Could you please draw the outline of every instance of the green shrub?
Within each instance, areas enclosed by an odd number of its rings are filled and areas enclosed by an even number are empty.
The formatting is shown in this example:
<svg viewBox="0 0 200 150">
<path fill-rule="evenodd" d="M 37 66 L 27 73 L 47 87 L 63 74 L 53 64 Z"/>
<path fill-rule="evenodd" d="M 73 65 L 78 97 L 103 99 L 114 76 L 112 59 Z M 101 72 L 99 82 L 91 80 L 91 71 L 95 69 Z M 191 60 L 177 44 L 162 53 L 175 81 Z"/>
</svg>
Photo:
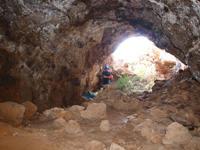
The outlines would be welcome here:
<svg viewBox="0 0 200 150">
<path fill-rule="evenodd" d="M 123 77 L 120 75 L 118 75 L 116 76 L 120 77 L 116 83 L 115 83 L 118 88 L 118 89 L 123 90 L 124 90 L 124 89 L 126 86 L 129 80 L 129 76 L 128 75 L 124 75 Z"/>
</svg>

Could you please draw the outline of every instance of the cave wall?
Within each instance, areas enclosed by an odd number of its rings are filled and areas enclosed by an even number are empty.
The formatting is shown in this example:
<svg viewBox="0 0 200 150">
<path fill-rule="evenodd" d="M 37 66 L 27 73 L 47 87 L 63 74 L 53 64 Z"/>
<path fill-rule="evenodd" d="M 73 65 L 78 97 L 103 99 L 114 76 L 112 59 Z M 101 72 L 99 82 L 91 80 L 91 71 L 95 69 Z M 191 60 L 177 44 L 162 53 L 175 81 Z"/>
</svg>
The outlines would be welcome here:
<svg viewBox="0 0 200 150">
<path fill-rule="evenodd" d="M 1 0 L 0 3 L 0 91 L 0 102 L 7 101 L 14 101 L 20 103 L 27 100 L 36 104 L 40 110 L 56 106 L 66 106 L 76 104 L 81 102 L 81 96 L 84 91 L 90 89 L 94 86 L 96 81 L 98 81 L 98 74 L 101 64 L 105 59 L 107 55 L 111 54 L 122 41 L 131 36 L 144 35 L 154 42 L 158 47 L 163 48 L 174 55 L 188 65 L 195 78 L 200 81 L 199 67 L 200 47 L 199 33 L 200 33 L 199 21 L 200 17 L 200 2 L 196 0 L 180 0 L 176 1 L 170 0 L 166 1 L 156 0 L 97 0 L 31 0 L 33 1 L 22 0 L 18 1 L 14 0 Z"/>
</svg>

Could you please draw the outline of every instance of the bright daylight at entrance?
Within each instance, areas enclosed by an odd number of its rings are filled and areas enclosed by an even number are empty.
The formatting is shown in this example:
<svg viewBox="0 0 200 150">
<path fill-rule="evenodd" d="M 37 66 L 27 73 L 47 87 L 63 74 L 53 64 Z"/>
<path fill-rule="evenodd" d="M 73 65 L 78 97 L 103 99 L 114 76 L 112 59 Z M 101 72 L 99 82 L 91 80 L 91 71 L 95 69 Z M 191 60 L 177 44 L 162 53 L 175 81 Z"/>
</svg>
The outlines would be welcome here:
<svg viewBox="0 0 200 150">
<path fill-rule="evenodd" d="M 117 70 L 117 77 L 120 77 L 116 83 L 119 89 L 123 90 L 126 94 L 130 94 L 134 92 L 139 93 L 146 91 L 151 91 L 155 80 L 163 80 L 171 78 L 175 74 L 180 70 L 178 69 L 183 69 L 184 65 L 176 58 L 172 55 L 156 47 L 154 43 L 149 40 L 145 37 L 131 37 L 120 44 L 116 50 L 113 55 L 115 62 L 113 66 L 114 70 Z"/>
</svg>

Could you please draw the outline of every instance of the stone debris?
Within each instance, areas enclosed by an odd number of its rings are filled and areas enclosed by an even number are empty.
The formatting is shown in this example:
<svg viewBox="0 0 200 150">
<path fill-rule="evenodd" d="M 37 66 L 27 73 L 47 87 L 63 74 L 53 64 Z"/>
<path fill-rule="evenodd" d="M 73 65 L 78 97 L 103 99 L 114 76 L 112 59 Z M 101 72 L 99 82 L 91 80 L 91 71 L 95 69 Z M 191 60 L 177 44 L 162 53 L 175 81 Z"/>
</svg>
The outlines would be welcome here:
<svg viewBox="0 0 200 150">
<path fill-rule="evenodd" d="M 112 143 L 109 149 L 110 150 L 126 150 L 126 149 L 122 147 L 115 143 Z"/>
<path fill-rule="evenodd" d="M 100 126 L 101 131 L 109 131 L 110 129 L 110 125 L 108 120 L 102 120 Z"/>
<path fill-rule="evenodd" d="M 85 149 L 86 150 L 103 150 L 103 144 L 101 142 L 97 141 L 93 141 L 95 140 L 88 142 L 87 142 L 84 147 Z"/>
<path fill-rule="evenodd" d="M 27 119 L 29 119 L 35 115 L 37 111 L 37 106 L 31 102 L 29 101 L 27 101 L 21 104 L 25 107 L 25 109 L 24 118 Z"/>
<path fill-rule="evenodd" d="M 165 135 L 162 141 L 165 147 L 170 148 L 174 148 L 179 149 L 184 148 L 181 146 L 188 144 L 192 137 L 187 128 L 186 128 L 182 125 L 176 122 L 175 122 L 171 124 L 167 127 L 167 130 Z"/>
<path fill-rule="evenodd" d="M 91 103 L 93 104 L 89 104 L 86 110 L 82 111 L 81 113 L 81 117 L 87 119 L 102 119 L 106 118 L 107 114 L 106 116 L 106 104 L 102 103 Z"/>
<path fill-rule="evenodd" d="M 0 120 L 10 123 L 14 125 L 18 125 L 21 124 L 24 116 L 25 108 L 24 106 L 13 102 L 2 102 L 4 103 L 0 103 Z"/>
<path fill-rule="evenodd" d="M 78 133 L 82 131 L 78 122 L 74 120 L 69 120 L 66 125 L 65 127 L 65 131 L 68 133 Z"/>
</svg>

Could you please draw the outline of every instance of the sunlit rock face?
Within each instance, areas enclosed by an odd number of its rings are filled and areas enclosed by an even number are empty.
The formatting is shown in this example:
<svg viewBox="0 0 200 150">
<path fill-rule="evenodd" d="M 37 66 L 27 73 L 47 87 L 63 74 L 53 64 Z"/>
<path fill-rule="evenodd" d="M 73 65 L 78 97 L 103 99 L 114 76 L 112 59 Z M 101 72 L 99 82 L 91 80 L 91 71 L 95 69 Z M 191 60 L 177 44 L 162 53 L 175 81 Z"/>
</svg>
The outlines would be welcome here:
<svg viewBox="0 0 200 150">
<path fill-rule="evenodd" d="M 22 0 L 18 1 L 12 0 L 2 0 L 0 3 L 0 96 L 0 102 L 7 101 L 13 101 L 18 102 L 31 101 L 37 105 L 39 110 L 43 110 L 55 106 L 66 106 L 76 104 L 81 102 L 80 96 L 85 91 L 94 87 L 98 81 L 97 73 L 99 72 L 100 65 L 106 57 L 114 51 L 121 41 L 130 36 L 145 35 L 159 47 L 167 50 L 188 65 L 195 78 L 200 81 L 200 67 L 199 63 L 200 55 L 200 44 L 199 39 L 200 29 L 199 25 L 200 13 L 200 2 L 196 0 L 181 0 L 177 1 L 171 0 L 166 1 L 150 0 L 97 0 L 34 0 L 30 1 Z"/>
</svg>

